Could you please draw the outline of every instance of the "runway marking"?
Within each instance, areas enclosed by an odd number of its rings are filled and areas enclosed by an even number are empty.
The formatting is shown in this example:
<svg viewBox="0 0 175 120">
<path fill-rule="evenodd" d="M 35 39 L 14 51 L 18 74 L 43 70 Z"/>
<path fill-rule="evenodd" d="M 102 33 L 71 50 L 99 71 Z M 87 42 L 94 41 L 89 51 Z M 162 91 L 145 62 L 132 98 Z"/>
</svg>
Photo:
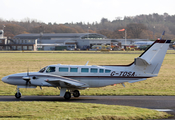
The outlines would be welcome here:
<svg viewBox="0 0 175 120">
<path fill-rule="evenodd" d="M 169 109 L 152 109 L 160 112 L 168 112 L 173 111 L 175 110 Z"/>
</svg>

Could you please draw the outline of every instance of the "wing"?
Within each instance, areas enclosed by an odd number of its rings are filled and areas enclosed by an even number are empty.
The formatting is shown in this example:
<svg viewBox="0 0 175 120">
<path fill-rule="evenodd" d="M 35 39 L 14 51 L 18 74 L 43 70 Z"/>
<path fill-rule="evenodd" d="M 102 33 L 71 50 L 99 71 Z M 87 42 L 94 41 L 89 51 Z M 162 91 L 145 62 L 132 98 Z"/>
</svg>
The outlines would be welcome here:
<svg viewBox="0 0 175 120">
<path fill-rule="evenodd" d="M 71 88 L 84 89 L 89 87 L 89 85 L 83 82 L 81 82 L 77 80 L 72 79 L 65 77 L 59 77 L 61 78 L 52 79 L 48 79 L 44 81 L 56 87 L 62 87 Z"/>
<path fill-rule="evenodd" d="M 142 79 L 130 81 L 129 82 L 129 83 L 133 83 L 146 80 L 146 78 L 144 78 Z"/>
</svg>

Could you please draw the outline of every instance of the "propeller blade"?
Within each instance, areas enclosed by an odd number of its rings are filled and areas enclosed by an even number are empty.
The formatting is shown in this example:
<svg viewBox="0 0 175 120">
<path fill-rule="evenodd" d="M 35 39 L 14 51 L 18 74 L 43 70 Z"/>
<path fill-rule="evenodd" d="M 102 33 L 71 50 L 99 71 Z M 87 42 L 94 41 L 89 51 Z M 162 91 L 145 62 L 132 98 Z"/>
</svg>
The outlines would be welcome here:
<svg viewBox="0 0 175 120">
<path fill-rule="evenodd" d="M 26 81 L 26 87 L 28 85 L 28 81 Z"/>
<path fill-rule="evenodd" d="M 29 85 L 31 85 L 31 81 L 30 80 L 26 80 L 26 87 Z"/>
<path fill-rule="evenodd" d="M 27 76 L 24 76 L 23 79 L 24 80 L 26 81 L 26 86 L 27 88 L 28 84 L 31 84 L 31 80 L 30 82 L 31 79 L 29 75 L 29 69 L 27 69 Z"/>
<path fill-rule="evenodd" d="M 27 76 L 29 76 L 29 67 L 27 70 Z"/>
</svg>

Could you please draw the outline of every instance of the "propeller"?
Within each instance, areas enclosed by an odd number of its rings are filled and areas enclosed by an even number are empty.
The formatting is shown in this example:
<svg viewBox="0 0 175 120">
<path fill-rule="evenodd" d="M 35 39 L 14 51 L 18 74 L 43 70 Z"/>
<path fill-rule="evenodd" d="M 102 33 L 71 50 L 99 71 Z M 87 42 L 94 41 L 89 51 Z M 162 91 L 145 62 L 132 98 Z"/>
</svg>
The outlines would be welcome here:
<svg viewBox="0 0 175 120">
<path fill-rule="evenodd" d="M 24 76 L 23 79 L 24 80 L 26 81 L 26 86 L 27 88 L 28 84 L 31 84 L 31 80 L 30 82 L 31 79 L 29 75 L 29 70 L 27 68 L 27 76 Z"/>
</svg>

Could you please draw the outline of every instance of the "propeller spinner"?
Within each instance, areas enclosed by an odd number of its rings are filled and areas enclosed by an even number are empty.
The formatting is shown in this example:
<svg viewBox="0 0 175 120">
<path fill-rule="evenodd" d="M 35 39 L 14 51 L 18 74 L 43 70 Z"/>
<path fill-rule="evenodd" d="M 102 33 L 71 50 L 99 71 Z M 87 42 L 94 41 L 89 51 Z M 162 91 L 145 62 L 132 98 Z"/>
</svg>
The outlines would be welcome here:
<svg viewBox="0 0 175 120">
<path fill-rule="evenodd" d="M 29 82 L 31 84 L 30 80 L 31 80 L 29 76 L 24 76 L 23 79 L 24 80 L 26 81 L 26 85 L 28 85 Z"/>
</svg>

